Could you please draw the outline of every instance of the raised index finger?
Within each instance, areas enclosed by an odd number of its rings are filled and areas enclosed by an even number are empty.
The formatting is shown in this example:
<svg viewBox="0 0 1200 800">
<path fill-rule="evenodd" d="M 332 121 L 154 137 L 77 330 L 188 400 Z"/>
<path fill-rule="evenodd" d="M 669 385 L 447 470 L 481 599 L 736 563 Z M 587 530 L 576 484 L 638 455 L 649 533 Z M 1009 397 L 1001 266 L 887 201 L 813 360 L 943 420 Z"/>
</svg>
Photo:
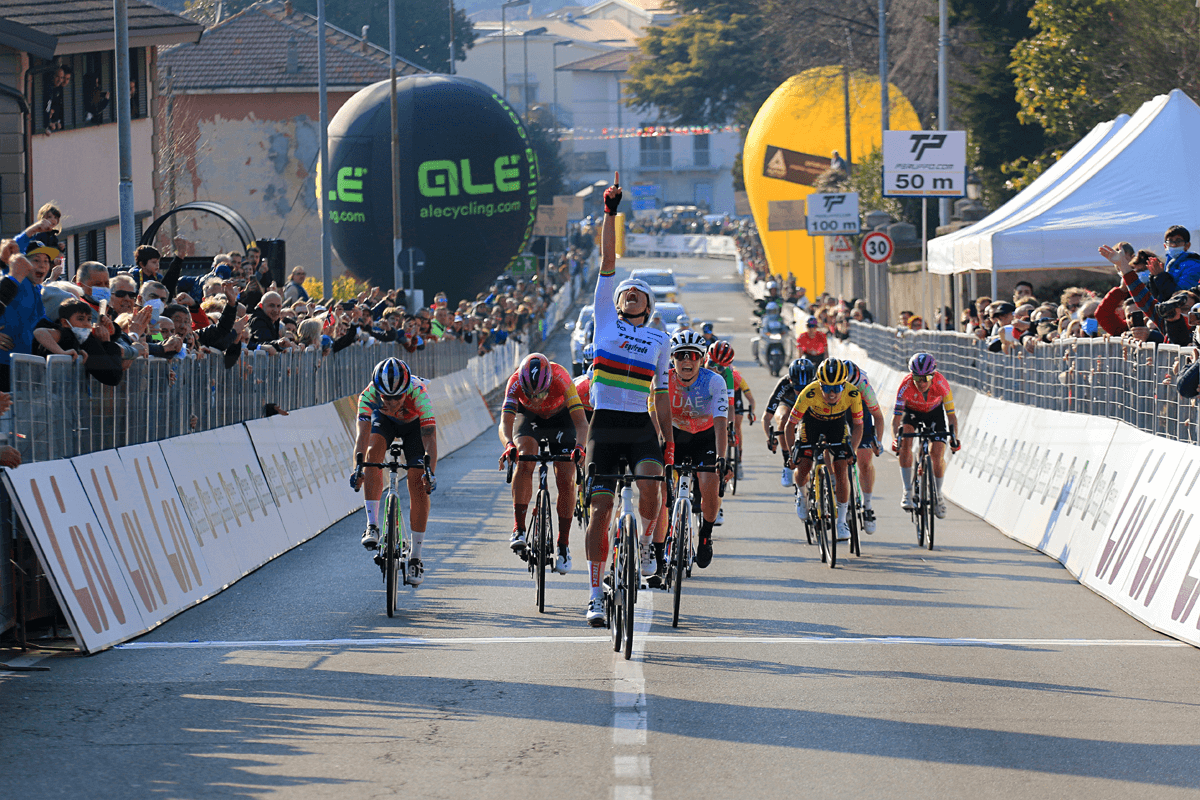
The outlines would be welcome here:
<svg viewBox="0 0 1200 800">
<path fill-rule="evenodd" d="M 614 171 L 614 186 L 619 188 L 620 184 L 619 179 L 619 171 Z"/>
</svg>

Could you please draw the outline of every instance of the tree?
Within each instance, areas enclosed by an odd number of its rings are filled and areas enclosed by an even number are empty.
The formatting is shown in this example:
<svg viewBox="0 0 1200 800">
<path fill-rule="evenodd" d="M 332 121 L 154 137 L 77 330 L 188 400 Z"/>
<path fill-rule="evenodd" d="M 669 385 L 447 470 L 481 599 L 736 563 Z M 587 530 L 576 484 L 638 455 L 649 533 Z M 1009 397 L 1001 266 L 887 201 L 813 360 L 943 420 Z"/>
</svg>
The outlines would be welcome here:
<svg viewBox="0 0 1200 800">
<path fill-rule="evenodd" d="M 448 0 L 395 0 L 397 7 L 397 55 L 435 72 L 447 72 L 449 65 L 450 20 Z M 389 0 L 365 0 L 365 2 L 326 4 L 326 18 L 328 23 L 355 34 L 359 33 L 363 25 L 369 25 L 368 40 L 384 48 L 388 48 L 389 32 Z M 463 9 L 456 7 L 454 17 L 454 49 L 456 62 L 465 60 L 467 50 L 473 47 L 476 37 L 473 26 Z M 295 0 L 295 8 L 316 16 L 316 0 Z"/>
<path fill-rule="evenodd" d="M 537 159 L 538 185 L 538 203 L 548 205 L 553 203 L 555 196 L 563 193 L 565 165 L 560 155 L 560 144 L 551 125 L 544 125 L 536 119 L 526 122 L 526 133 Z"/>
</svg>

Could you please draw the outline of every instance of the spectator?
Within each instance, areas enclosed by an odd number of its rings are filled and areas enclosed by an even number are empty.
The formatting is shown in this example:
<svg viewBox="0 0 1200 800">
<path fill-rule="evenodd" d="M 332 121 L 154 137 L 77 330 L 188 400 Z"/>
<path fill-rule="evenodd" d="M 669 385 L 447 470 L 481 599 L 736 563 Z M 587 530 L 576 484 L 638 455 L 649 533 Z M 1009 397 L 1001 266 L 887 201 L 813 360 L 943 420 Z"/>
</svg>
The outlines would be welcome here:
<svg viewBox="0 0 1200 800">
<path fill-rule="evenodd" d="M 157 249 L 149 245 L 141 245 L 135 249 L 135 266 L 129 271 L 139 288 L 147 280 L 163 282 L 162 276 L 160 272 L 161 254 Z"/>
<path fill-rule="evenodd" d="M 1190 290 L 1200 285 L 1200 256 L 1190 251 L 1190 234 L 1187 228 L 1179 225 L 1172 225 L 1164 234 L 1164 247 L 1167 257 L 1165 272 L 1172 278 L 1179 289 Z"/>
<path fill-rule="evenodd" d="M 1034 299 L 1034 293 L 1032 283 L 1022 280 L 1017 283 L 1014 290 L 1013 299 L 1014 306 L 1019 306 L 1028 301 Z"/>
<path fill-rule="evenodd" d="M 65 117 L 65 88 L 74 73 L 70 65 L 58 63 L 46 75 L 44 81 L 44 96 L 46 100 L 44 108 L 45 133 L 48 135 L 63 128 Z"/>
<path fill-rule="evenodd" d="M 310 299 L 309 295 L 303 286 L 306 275 L 305 267 L 297 266 L 291 270 L 288 283 L 284 286 L 283 297 L 285 303 L 294 303 L 297 301 L 302 301 L 306 302 Z"/>
<path fill-rule="evenodd" d="M 0 316 L 0 391 L 7 392 L 11 387 L 11 353 L 32 354 L 33 332 L 36 324 L 45 317 L 44 305 L 31 278 L 33 271 L 32 263 L 23 255 L 13 255 L 7 263 L 9 280 L 0 281 L 0 300 L 5 304 Z"/>
<path fill-rule="evenodd" d="M 1187 317 L 1182 313 L 1189 294 L 1179 293 L 1163 303 L 1155 304 L 1147 286 L 1140 281 L 1137 274 L 1124 253 L 1107 246 L 1102 246 L 1099 250 L 1100 254 L 1116 266 L 1127 291 L 1136 303 L 1146 320 L 1152 322 L 1159 336 L 1173 344 L 1187 345 L 1192 339 L 1191 330 L 1187 323 Z M 1148 331 L 1144 339 L 1141 332 L 1132 329 L 1144 327 L 1130 322 L 1130 334 L 1140 341 L 1153 341 L 1157 339 Z"/>
<path fill-rule="evenodd" d="M 110 339 L 115 330 L 112 321 L 103 316 L 98 324 L 93 324 L 93 309 L 90 304 L 78 300 L 65 303 L 60 307 L 57 325 L 44 320 L 34 331 L 35 343 L 33 349 L 35 355 L 43 356 L 55 354 L 69 355 L 82 360 L 88 373 L 102 383 L 112 386 L 118 385 L 130 361 L 123 358 L 122 348 Z"/>
<path fill-rule="evenodd" d="M 283 298 L 279 293 L 272 291 L 263 295 L 258 305 L 251 311 L 249 327 L 250 332 L 249 345 L 251 350 L 261 345 L 267 345 L 278 351 L 286 350 L 291 346 L 291 342 L 281 335 L 279 322 L 282 310 Z"/>
<path fill-rule="evenodd" d="M 33 239 L 42 234 L 53 234 L 53 239 L 47 239 L 43 241 L 56 243 L 62 216 L 61 212 L 54 203 L 46 203 L 39 209 L 37 221 L 15 237 L 15 241 L 21 252 L 26 253 Z"/>
<path fill-rule="evenodd" d="M 106 305 L 111 299 L 109 284 L 109 275 L 107 267 L 99 262 L 88 261 L 80 264 L 75 277 L 75 283 L 82 291 L 82 298 L 93 310 L 94 315 L 93 322 L 97 321 L 102 302 Z"/>
<path fill-rule="evenodd" d="M 257 275 L 260 271 L 260 266 L 263 260 L 261 254 L 261 250 L 256 246 L 252 245 L 246 249 L 246 261 L 249 270 L 252 275 Z"/>
<path fill-rule="evenodd" d="M 250 277 L 242 268 L 243 256 L 240 251 L 230 251 L 227 255 L 231 269 L 234 275 L 240 275 L 244 277 Z"/>
<path fill-rule="evenodd" d="M 102 77 L 97 71 L 85 73 L 83 80 L 83 104 L 85 115 L 84 119 L 86 124 L 98 124 L 103 122 L 103 111 L 108 107 L 111 97 L 110 92 L 103 90 Z"/>
</svg>

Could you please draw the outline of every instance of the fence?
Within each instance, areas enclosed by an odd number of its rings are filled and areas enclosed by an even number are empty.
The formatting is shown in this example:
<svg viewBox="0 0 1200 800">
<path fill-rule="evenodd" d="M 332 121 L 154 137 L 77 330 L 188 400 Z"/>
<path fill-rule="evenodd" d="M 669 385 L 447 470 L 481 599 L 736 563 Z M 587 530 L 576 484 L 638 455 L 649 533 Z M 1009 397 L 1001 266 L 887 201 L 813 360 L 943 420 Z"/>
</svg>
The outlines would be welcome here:
<svg viewBox="0 0 1200 800">
<path fill-rule="evenodd" d="M 1040 408 L 1086 414 L 1123 421 L 1148 433 L 1196 445 L 1200 411 L 1195 401 L 1181 397 L 1175 387 L 1175 376 L 1196 357 L 1196 348 L 1167 345 L 1141 344 L 1118 338 L 1066 339 L 1051 343 L 1038 342 L 1032 353 L 1017 347 L 1011 353 L 989 352 L 986 343 L 971 335 L 945 331 L 910 332 L 852 321 L 850 340 L 865 349 L 873 359 L 897 370 L 907 370 L 908 357 L 921 350 L 935 355 L 939 369 L 951 382 L 999 399 Z"/>
</svg>

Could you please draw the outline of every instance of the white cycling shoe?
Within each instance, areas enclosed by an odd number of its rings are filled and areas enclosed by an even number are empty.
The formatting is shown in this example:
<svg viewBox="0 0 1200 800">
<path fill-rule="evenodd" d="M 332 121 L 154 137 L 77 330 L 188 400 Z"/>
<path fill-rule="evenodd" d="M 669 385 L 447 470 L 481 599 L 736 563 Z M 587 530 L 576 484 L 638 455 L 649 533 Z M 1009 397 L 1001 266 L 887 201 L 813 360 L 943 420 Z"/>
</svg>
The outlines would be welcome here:
<svg viewBox="0 0 1200 800">
<path fill-rule="evenodd" d="M 864 509 L 863 514 L 864 529 L 867 534 L 871 534 L 875 533 L 877 525 L 876 521 L 875 512 L 871 509 Z"/>
<path fill-rule="evenodd" d="M 844 521 L 838 521 L 836 524 L 836 537 L 839 542 L 844 541 L 849 541 L 851 537 L 851 534 L 848 522 Z"/>
<path fill-rule="evenodd" d="M 421 584 L 423 580 L 423 574 L 424 570 L 422 561 L 418 558 L 409 558 L 407 571 L 406 575 L 407 583 L 413 586 L 417 586 Z"/>
<path fill-rule="evenodd" d="M 379 539 L 379 532 L 378 525 L 368 525 L 362 537 L 361 542 L 362 546 L 368 550 L 377 550 Z"/>
<path fill-rule="evenodd" d="M 586 619 L 589 625 L 593 627 L 605 627 L 605 614 L 603 597 L 594 597 L 589 601 L 586 613 Z"/>
<path fill-rule="evenodd" d="M 796 496 L 796 511 L 798 518 L 802 521 L 806 521 L 808 518 L 808 506 L 806 496 L 802 493 L 798 493 Z"/>
<path fill-rule="evenodd" d="M 654 574 L 656 565 L 652 544 L 647 543 L 640 546 L 640 562 L 641 576 L 644 578 L 649 575 Z"/>
<path fill-rule="evenodd" d="M 912 491 L 905 491 L 901 504 L 904 511 L 914 511 L 915 505 Z"/>
<path fill-rule="evenodd" d="M 723 506 L 718 511 L 717 515 L 713 523 L 715 527 L 723 525 L 724 520 L 723 515 Z"/>
<path fill-rule="evenodd" d="M 558 574 L 565 575 L 571 571 L 572 567 L 572 560 L 568 546 L 563 545 L 558 548 L 557 553 L 556 561 L 554 569 Z"/>
<path fill-rule="evenodd" d="M 785 467 L 782 469 L 781 480 L 781 487 L 789 487 L 793 485 L 793 474 L 790 468 Z"/>
<path fill-rule="evenodd" d="M 945 518 L 947 511 L 946 504 L 940 500 L 935 505 L 934 512 L 936 518 L 941 519 Z"/>
</svg>

